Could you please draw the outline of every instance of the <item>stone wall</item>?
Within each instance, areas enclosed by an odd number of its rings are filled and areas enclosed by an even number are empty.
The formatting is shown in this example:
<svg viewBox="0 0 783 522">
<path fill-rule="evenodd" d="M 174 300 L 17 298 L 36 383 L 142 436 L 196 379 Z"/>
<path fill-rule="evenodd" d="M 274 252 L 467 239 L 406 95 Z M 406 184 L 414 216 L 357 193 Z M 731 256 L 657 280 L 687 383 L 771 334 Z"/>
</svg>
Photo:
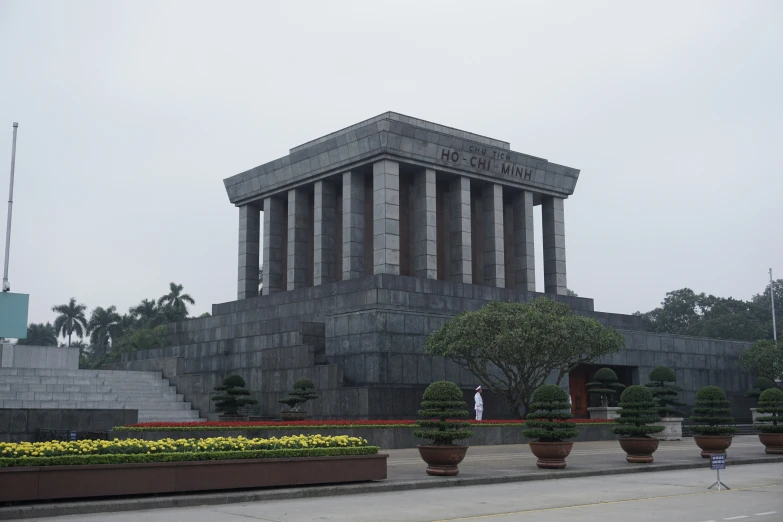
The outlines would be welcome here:
<svg viewBox="0 0 783 522">
<path fill-rule="evenodd" d="M 0 344 L 0 367 L 7 368 L 39 368 L 62 369 L 78 369 L 79 363 L 79 348 L 48 346 L 38 346 L 7 344 Z"/>
<path fill-rule="evenodd" d="M 78 433 L 95 432 L 109 432 L 113 427 L 134 424 L 138 421 L 138 411 L 127 409 L 110 409 L 106 410 L 86 409 L 0 409 L 0 441 L 10 442 L 33 441 L 37 429 L 64 431 L 74 431 Z"/>
</svg>

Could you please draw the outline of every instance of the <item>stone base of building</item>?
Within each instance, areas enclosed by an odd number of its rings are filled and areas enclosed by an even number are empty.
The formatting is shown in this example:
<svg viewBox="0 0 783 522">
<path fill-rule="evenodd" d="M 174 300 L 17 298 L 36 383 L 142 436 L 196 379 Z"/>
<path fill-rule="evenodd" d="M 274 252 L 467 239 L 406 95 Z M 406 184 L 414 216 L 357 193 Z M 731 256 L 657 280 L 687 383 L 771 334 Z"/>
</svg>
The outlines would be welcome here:
<svg viewBox="0 0 783 522">
<path fill-rule="evenodd" d="M 615 419 L 619 417 L 619 407 L 591 407 L 586 409 L 588 410 L 590 419 L 602 420 L 603 419 Z"/>
<path fill-rule="evenodd" d="M 392 275 L 377 275 L 213 305 L 212 316 L 169 324 L 170 347 L 127 353 L 115 368 L 161 371 L 206 418 L 215 412 L 210 393 L 228 374 L 239 373 L 259 403 L 254 416 L 278 417 L 282 407 L 277 401 L 287 395 L 297 378 L 306 377 L 314 382 L 320 398 L 304 406 L 311 418 L 376 419 L 414 418 L 424 390 L 431 382 L 444 379 L 457 383 L 465 392 L 465 399 L 471 407 L 474 387 L 481 383 L 451 360 L 422 353 L 427 336 L 459 312 L 477 310 L 491 301 L 529 302 L 543 294 L 487 286 Z M 546 294 L 569 305 L 574 311 L 617 329 L 625 338 L 625 350 L 602 359 L 597 364 L 629 367 L 635 383 L 645 382 L 651 369 L 662 364 L 675 369 L 685 402 L 692 404 L 697 389 L 711 383 L 723 387 L 733 400 L 733 406 L 746 412 L 749 405 L 743 394 L 751 386 L 751 377 L 738 369 L 737 358 L 748 343 L 673 336 L 641 332 L 641 317 L 595 312 L 592 299 Z M 484 418 L 508 418 L 513 416 L 502 399 L 486 393 Z M 560 384 L 568 388 L 568 378 Z"/>
</svg>

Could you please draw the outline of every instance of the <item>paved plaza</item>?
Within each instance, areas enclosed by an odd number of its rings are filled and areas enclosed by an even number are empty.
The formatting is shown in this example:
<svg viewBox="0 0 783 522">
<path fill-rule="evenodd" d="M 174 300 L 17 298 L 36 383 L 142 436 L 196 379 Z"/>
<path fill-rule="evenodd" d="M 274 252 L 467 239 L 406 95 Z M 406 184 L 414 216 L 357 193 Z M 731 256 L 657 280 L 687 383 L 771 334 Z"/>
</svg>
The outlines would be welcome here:
<svg viewBox="0 0 783 522">
<path fill-rule="evenodd" d="M 633 520 L 706 521 L 712 515 L 699 518 L 669 518 L 671 506 L 723 505 L 703 494 L 716 477 L 707 460 L 702 458 L 692 438 L 675 442 L 662 442 L 652 465 L 629 464 L 616 441 L 576 443 L 566 470 L 550 471 L 538 469 L 527 445 L 503 445 L 472 447 L 460 468 L 460 475 L 451 478 L 429 477 L 424 472 L 425 466 L 415 449 L 389 450 L 389 478 L 385 481 L 366 484 L 261 490 L 83 502 L 0 508 L 0 519 L 35 518 L 70 513 L 96 513 L 55 517 L 62 520 L 162 522 L 180 520 L 198 521 L 271 520 L 278 521 L 339 520 L 446 520 L 461 517 L 575 506 L 584 506 L 563 511 L 552 519 L 546 510 L 495 518 L 499 520 L 570 520 L 592 503 L 659 497 L 672 497 L 670 501 L 650 500 L 650 504 L 634 506 L 633 502 L 592 507 L 589 515 L 612 511 L 617 517 L 632 510 L 651 509 L 653 513 L 667 513 L 666 517 Z M 737 436 L 728 452 L 728 467 L 722 478 L 732 489 L 733 498 L 747 499 L 755 507 L 741 508 L 752 514 L 772 510 L 783 512 L 783 456 L 766 455 L 756 436 Z M 768 520 L 783 520 L 782 515 Z M 755 464 L 737 466 L 738 462 Z M 771 507 L 776 501 L 781 509 Z"/>
</svg>

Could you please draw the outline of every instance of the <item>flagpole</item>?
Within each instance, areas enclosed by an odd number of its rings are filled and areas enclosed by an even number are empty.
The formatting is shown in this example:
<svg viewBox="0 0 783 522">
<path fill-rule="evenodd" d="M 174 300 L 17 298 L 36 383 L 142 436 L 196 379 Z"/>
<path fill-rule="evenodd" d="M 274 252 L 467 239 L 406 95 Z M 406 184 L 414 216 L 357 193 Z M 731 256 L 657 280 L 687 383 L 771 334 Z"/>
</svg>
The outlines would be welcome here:
<svg viewBox="0 0 783 522">
<path fill-rule="evenodd" d="M 10 182 L 7 219 L 6 240 L 5 249 L 4 272 L 2 287 L 3 292 L 10 292 L 10 284 L 8 279 L 10 248 L 11 226 L 12 218 L 13 196 L 15 161 L 18 123 L 13 121 L 13 130 L 12 153 L 11 159 Z"/>
</svg>

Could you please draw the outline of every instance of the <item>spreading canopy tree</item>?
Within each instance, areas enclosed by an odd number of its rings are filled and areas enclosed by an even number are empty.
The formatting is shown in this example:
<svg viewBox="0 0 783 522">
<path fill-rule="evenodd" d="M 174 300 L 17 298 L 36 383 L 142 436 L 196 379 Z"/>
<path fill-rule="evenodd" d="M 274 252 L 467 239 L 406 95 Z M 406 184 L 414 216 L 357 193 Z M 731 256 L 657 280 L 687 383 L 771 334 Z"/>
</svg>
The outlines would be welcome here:
<svg viewBox="0 0 783 522">
<path fill-rule="evenodd" d="M 485 388 L 506 399 L 514 416 L 521 417 L 520 410 L 528 411 L 533 393 L 552 374 L 558 384 L 574 367 L 623 349 L 623 337 L 612 328 L 603 326 L 595 320 L 574 314 L 567 305 L 542 296 L 531 303 L 493 302 L 476 311 L 463 313 L 451 319 L 429 337 L 425 346 L 426 353 L 452 358 L 457 364 L 471 372 Z"/>
<path fill-rule="evenodd" d="M 775 381 L 783 378 L 783 342 L 778 342 L 766 340 L 762 340 L 755 343 L 744 351 L 739 358 L 740 365 L 754 374 L 759 377 L 764 377 L 770 380 Z"/>
</svg>

